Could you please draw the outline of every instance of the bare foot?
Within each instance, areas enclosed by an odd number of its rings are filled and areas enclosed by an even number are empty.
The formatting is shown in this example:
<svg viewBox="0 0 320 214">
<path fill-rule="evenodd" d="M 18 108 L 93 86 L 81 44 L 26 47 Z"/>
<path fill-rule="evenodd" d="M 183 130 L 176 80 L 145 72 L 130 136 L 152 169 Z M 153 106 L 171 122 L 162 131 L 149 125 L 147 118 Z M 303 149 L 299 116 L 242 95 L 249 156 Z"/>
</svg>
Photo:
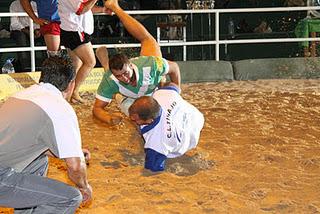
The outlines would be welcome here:
<svg viewBox="0 0 320 214">
<path fill-rule="evenodd" d="M 117 8 L 119 8 L 120 7 L 118 3 L 118 0 L 108 0 L 106 1 L 105 2 L 105 7 L 113 11 Z"/>
<path fill-rule="evenodd" d="M 74 93 L 71 97 L 70 102 L 74 104 L 84 104 L 87 102 L 82 98 L 81 98 L 79 94 Z"/>
</svg>

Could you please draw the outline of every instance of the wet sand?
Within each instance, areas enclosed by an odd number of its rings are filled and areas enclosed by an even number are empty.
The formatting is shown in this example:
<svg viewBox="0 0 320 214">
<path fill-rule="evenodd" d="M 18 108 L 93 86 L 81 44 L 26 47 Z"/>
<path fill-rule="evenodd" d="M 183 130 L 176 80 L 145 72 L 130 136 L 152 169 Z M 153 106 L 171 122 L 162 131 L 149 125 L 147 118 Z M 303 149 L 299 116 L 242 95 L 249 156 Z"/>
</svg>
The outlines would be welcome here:
<svg viewBox="0 0 320 214">
<path fill-rule="evenodd" d="M 91 107 L 93 100 L 93 94 L 85 94 L 91 103 L 87 105 L 74 105 L 78 115 L 84 147 L 91 151 L 92 157 L 88 170 L 89 179 L 94 191 L 94 199 L 90 204 L 77 210 L 77 214 L 128 213 L 246 213 L 320 213 L 320 80 L 260 80 L 258 81 L 240 81 L 217 83 L 187 84 L 182 86 L 183 97 L 200 109 L 205 116 L 205 124 L 198 147 L 182 157 L 168 161 L 166 172 L 153 174 L 143 169 L 144 158 L 142 141 L 133 125 L 127 119 L 121 126 L 111 127 L 92 118 Z M 68 182 L 65 166 L 62 161 L 50 159 L 49 177 Z M 12 209 L 0 209 L 0 213 L 12 213 Z M 117 109 L 113 104 L 110 111 Z"/>
</svg>

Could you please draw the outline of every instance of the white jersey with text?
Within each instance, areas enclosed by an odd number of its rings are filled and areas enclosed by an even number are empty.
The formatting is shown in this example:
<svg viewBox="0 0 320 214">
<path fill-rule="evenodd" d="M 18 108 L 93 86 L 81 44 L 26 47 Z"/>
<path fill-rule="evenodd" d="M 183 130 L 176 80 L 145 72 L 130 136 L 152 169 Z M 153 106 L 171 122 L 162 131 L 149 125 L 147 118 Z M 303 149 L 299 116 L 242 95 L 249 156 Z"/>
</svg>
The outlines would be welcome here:
<svg viewBox="0 0 320 214">
<path fill-rule="evenodd" d="M 195 148 L 198 143 L 201 129 L 203 128 L 204 122 L 204 118 L 201 112 L 195 107 L 183 99 L 179 94 L 177 88 L 168 86 L 170 87 L 165 87 L 158 90 L 153 94 L 153 98 L 159 103 L 162 109 L 161 115 L 151 124 L 141 127 L 141 132 L 145 140 L 145 148 L 151 149 L 166 156 L 168 158 L 174 158 L 182 155 L 189 150 Z"/>
</svg>

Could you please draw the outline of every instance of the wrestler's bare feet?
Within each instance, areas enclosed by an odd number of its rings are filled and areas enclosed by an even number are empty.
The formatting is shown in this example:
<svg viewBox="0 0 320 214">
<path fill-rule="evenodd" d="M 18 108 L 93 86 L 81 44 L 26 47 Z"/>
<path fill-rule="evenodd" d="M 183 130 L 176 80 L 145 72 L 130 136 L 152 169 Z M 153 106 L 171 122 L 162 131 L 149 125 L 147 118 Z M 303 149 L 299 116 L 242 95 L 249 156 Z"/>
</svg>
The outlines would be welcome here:
<svg viewBox="0 0 320 214">
<path fill-rule="evenodd" d="M 87 102 L 82 98 L 81 97 L 78 93 L 73 93 L 71 97 L 70 102 L 74 104 L 84 104 Z"/>
<path fill-rule="evenodd" d="M 115 10 L 120 8 L 119 3 L 118 5 L 118 0 L 109 0 L 105 1 L 105 7 L 113 11 L 114 12 Z"/>
</svg>

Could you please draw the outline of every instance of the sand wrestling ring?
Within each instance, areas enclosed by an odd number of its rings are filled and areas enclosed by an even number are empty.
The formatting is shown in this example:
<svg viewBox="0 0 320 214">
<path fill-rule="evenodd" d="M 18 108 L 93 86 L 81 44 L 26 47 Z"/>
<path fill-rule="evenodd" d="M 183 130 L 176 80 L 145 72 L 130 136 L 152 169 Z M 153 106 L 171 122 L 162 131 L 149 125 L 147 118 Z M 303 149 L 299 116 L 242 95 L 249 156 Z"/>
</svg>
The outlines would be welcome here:
<svg viewBox="0 0 320 214">
<path fill-rule="evenodd" d="M 165 172 L 154 175 L 143 169 L 144 153 L 143 155 L 142 141 L 133 125 L 127 120 L 120 126 L 110 127 L 92 118 L 91 107 L 94 97 L 94 93 L 84 93 L 91 103 L 87 105 L 74 105 L 79 119 L 83 143 L 92 153 L 92 159 L 88 168 L 88 177 L 94 191 L 93 202 L 87 206 L 79 208 L 76 213 L 100 214 L 109 213 L 256 213 L 316 213 L 320 212 L 320 99 L 320 80 L 260 80 L 256 81 L 239 81 L 212 83 L 182 84 L 183 97 L 196 106 L 204 113 L 206 121 L 198 147 L 182 157 L 169 161 Z M 66 176 L 66 168 L 63 162 L 50 159 L 49 177 L 69 182 Z M 11 209 L 0 208 L 0 213 L 13 213 Z M 110 111 L 116 111 L 116 106 L 112 105 Z"/>
</svg>

